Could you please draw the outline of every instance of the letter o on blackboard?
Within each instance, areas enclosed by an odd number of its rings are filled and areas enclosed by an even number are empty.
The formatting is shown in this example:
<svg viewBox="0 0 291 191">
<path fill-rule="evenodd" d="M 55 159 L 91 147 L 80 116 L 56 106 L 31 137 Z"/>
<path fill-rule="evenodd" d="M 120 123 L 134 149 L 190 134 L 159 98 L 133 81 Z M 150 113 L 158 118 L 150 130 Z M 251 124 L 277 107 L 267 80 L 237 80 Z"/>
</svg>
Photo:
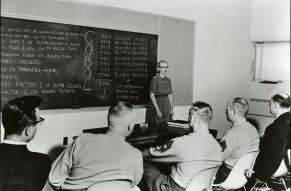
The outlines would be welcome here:
<svg viewBox="0 0 291 191">
<path fill-rule="evenodd" d="M 91 55 L 93 51 L 93 47 L 92 44 L 87 44 L 85 48 L 85 54 L 90 56 Z"/>
<path fill-rule="evenodd" d="M 84 75 L 85 79 L 89 80 L 91 77 L 91 69 L 89 68 L 84 68 Z"/>
</svg>

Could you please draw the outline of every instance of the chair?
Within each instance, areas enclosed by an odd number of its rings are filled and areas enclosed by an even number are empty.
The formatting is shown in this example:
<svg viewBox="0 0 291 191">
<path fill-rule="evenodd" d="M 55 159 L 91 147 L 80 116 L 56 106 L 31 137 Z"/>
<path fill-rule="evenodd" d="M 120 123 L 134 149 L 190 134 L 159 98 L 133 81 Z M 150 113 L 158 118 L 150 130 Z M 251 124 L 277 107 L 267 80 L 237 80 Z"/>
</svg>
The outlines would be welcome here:
<svg viewBox="0 0 291 191">
<path fill-rule="evenodd" d="M 214 178 L 217 171 L 219 167 L 219 166 L 216 167 L 203 170 L 193 177 L 187 187 L 185 191 L 200 191 L 206 189 L 211 189 Z"/>
<path fill-rule="evenodd" d="M 283 158 L 280 164 L 280 165 L 276 171 L 271 178 L 271 179 L 276 180 L 278 178 L 279 178 L 278 183 L 284 186 L 285 190 L 287 191 L 288 189 L 286 185 L 285 180 L 284 181 L 283 176 L 287 174 L 288 172 L 288 168 L 284 160 L 284 158 Z M 287 153 L 289 164 L 290 166 L 290 148 L 289 150 L 288 148 Z M 262 186 L 262 187 L 269 188 L 268 184 L 265 182 Z M 258 182 L 257 180 L 255 184 L 253 187 L 254 189 L 257 186 Z"/>
<path fill-rule="evenodd" d="M 281 162 L 279 167 L 276 171 L 272 177 L 273 178 L 280 177 L 284 175 L 288 172 L 288 168 L 285 163 L 284 159 L 283 158 L 282 162 Z M 288 159 L 289 161 L 289 166 L 290 164 L 290 149 L 288 149 L 287 152 Z"/>
<path fill-rule="evenodd" d="M 258 152 L 250 152 L 240 157 L 232 168 L 230 173 L 224 182 L 217 184 L 213 184 L 213 187 L 215 187 L 227 190 L 238 189 L 244 187 L 244 186 L 247 182 L 247 179 L 245 175 L 245 171 L 253 168 L 253 164 L 257 155 Z"/>
<path fill-rule="evenodd" d="M 43 191 L 54 191 L 54 190 L 50 185 L 48 181 L 49 180 L 47 180 L 42 190 Z"/>
<path fill-rule="evenodd" d="M 99 182 L 95 183 L 88 188 L 87 191 L 139 191 L 141 190 L 137 187 L 131 188 L 130 182 L 128 181 L 115 180 L 113 181 L 109 181 Z"/>
</svg>

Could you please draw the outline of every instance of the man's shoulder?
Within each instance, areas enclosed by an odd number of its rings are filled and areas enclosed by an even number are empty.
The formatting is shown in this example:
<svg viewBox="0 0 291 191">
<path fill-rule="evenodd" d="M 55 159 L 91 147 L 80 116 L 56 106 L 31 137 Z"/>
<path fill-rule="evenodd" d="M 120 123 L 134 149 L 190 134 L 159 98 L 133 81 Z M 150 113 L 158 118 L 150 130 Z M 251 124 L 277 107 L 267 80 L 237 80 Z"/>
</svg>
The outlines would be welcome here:
<svg viewBox="0 0 291 191">
<path fill-rule="evenodd" d="M 250 128 L 254 128 L 255 129 L 250 123 L 246 121 L 246 122 L 239 124 L 233 124 L 233 125 L 230 129 L 229 128 L 226 132 L 224 136 L 225 137 L 229 137 L 238 136 L 238 134 L 241 134 L 243 130 L 244 131 L 248 131 Z"/>
<path fill-rule="evenodd" d="M 142 152 L 138 149 L 134 147 L 129 143 L 125 141 L 124 140 L 124 144 L 120 144 L 120 146 L 125 148 L 129 151 L 127 152 L 133 153 L 131 154 L 139 157 L 140 155 L 142 158 Z"/>
<path fill-rule="evenodd" d="M 142 152 L 136 148 L 134 148 L 134 147 L 130 145 L 131 153 L 132 151 L 133 155 L 138 156 L 136 157 L 142 158 Z"/>
<path fill-rule="evenodd" d="M 76 140 L 74 141 L 79 142 L 85 142 L 89 141 L 92 142 L 90 141 L 97 142 L 103 142 L 103 140 L 107 138 L 107 135 L 102 133 L 98 134 L 88 133 L 84 133 L 80 135 L 76 138 Z"/>
<path fill-rule="evenodd" d="M 238 128 L 233 128 L 233 127 L 229 129 L 228 129 L 224 135 L 223 137 L 226 138 L 234 136 L 240 131 Z"/>
<path fill-rule="evenodd" d="M 197 133 L 190 133 L 190 134 L 177 137 L 172 139 L 172 140 L 175 144 L 179 143 L 178 144 L 180 143 L 183 144 L 191 142 L 195 142 L 199 141 L 200 137 L 201 138 L 203 137 Z"/>
<path fill-rule="evenodd" d="M 49 159 L 49 156 L 46 154 L 38 152 L 28 151 L 31 153 L 32 157 L 33 157 L 40 160 L 45 160 Z"/>
<path fill-rule="evenodd" d="M 11 165 L 13 165 L 13 167 L 11 168 L 24 169 L 25 169 L 29 171 L 47 171 L 49 170 L 51 166 L 51 162 L 50 157 L 46 154 L 35 152 L 29 151 L 29 150 L 25 152 L 19 152 L 8 155 L 6 155 L 5 160 L 6 162 L 3 161 L 6 166 L 7 167 Z"/>
<path fill-rule="evenodd" d="M 237 134 L 239 134 L 241 136 L 248 136 L 252 135 L 252 137 L 255 136 L 259 136 L 258 132 L 256 128 L 253 124 L 246 120 L 242 125 L 241 123 L 240 131 L 237 132 Z"/>
<path fill-rule="evenodd" d="M 290 125 L 290 112 L 286 112 L 282 114 L 276 119 L 274 120 L 277 121 L 278 123 L 282 123 L 282 122 L 287 124 Z"/>
<path fill-rule="evenodd" d="M 50 165 L 51 163 L 50 157 L 46 154 L 42 153 L 29 151 L 30 154 L 29 159 L 31 163 L 37 165 L 37 164 Z"/>
</svg>

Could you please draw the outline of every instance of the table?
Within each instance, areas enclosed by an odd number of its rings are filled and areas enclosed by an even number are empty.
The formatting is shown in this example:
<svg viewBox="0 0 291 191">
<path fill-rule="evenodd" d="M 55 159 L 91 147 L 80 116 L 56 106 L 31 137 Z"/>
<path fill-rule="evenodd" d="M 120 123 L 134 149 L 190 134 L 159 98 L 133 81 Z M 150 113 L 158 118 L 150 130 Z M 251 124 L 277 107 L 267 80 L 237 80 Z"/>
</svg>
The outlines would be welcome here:
<svg viewBox="0 0 291 191">
<path fill-rule="evenodd" d="M 127 143 L 128 142 L 135 147 L 139 149 L 150 148 L 148 147 L 159 145 L 173 138 L 189 134 L 189 133 L 193 132 L 193 129 L 189 127 L 185 128 L 174 127 L 169 125 L 165 122 L 160 122 L 162 123 L 154 124 L 148 124 L 148 128 L 144 128 L 140 127 L 140 124 L 136 124 L 132 133 L 129 137 L 126 138 Z M 103 127 L 101 128 L 85 129 L 84 128 L 83 133 L 105 133 L 108 131 L 108 127 Z M 217 134 L 217 130 L 213 129 L 209 129 L 210 133 L 216 138 Z"/>
<path fill-rule="evenodd" d="M 166 124 L 168 123 L 163 122 L 156 124 L 151 124 L 146 128 L 135 128 L 131 135 L 125 139 L 135 147 L 140 148 L 147 148 L 151 146 L 154 146 L 159 145 L 173 138 L 189 134 L 189 133 L 193 132 L 192 128 L 189 127 L 185 128 L 173 127 Z"/>
<path fill-rule="evenodd" d="M 162 123 L 154 124 L 148 124 L 148 128 L 143 128 L 138 124 L 136 124 L 132 133 L 129 137 L 126 138 L 127 143 L 128 142 L 135 147 L 141 149 L 161 144 L 175 137 L 186 135 L 193 131 L 191 127 L 186 128 L 182 128 L 169 126 L 166 122 L 160 122 Z M 106 133 L 108 129 L 108 127 L 102 127 L 104 128 L 85 129 L 84 128 L 83 133 Z"/>
</svg>

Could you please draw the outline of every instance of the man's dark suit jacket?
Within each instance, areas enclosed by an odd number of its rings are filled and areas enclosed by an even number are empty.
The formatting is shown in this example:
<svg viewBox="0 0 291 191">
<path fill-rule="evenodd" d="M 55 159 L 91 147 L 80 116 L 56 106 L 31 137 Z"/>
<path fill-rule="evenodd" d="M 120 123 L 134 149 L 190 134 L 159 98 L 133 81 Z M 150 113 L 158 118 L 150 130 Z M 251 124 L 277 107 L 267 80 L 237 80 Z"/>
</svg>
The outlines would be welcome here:
<svg viewBox="0 0 291 191">
<path fill-rule="evenodd" d="M 50 159 L 47 155 L 39 153 L 29 151 L 26 145 L 16 145 L 8 144 L 2 143 L 4 144 L 0 144 L 0 191 L 41 191 L 46 181 L 51 167 L 51 163 Z"/>
<path fill-rule="evenodd" d="M 289 139 L 290 133 L 290 112 L 286 112 L 278 117 L 275 121 L 266 128 L 265 133 L 260 142 L 260 150 L 255 162 L 254 169 L 255 173 L 254 176 L 260 180 L 265 182 L 269 178 L 275 173 L 284 157 L 286 157 L 288 148 L 290 150 L 290 143 Z"/>
</svg>

